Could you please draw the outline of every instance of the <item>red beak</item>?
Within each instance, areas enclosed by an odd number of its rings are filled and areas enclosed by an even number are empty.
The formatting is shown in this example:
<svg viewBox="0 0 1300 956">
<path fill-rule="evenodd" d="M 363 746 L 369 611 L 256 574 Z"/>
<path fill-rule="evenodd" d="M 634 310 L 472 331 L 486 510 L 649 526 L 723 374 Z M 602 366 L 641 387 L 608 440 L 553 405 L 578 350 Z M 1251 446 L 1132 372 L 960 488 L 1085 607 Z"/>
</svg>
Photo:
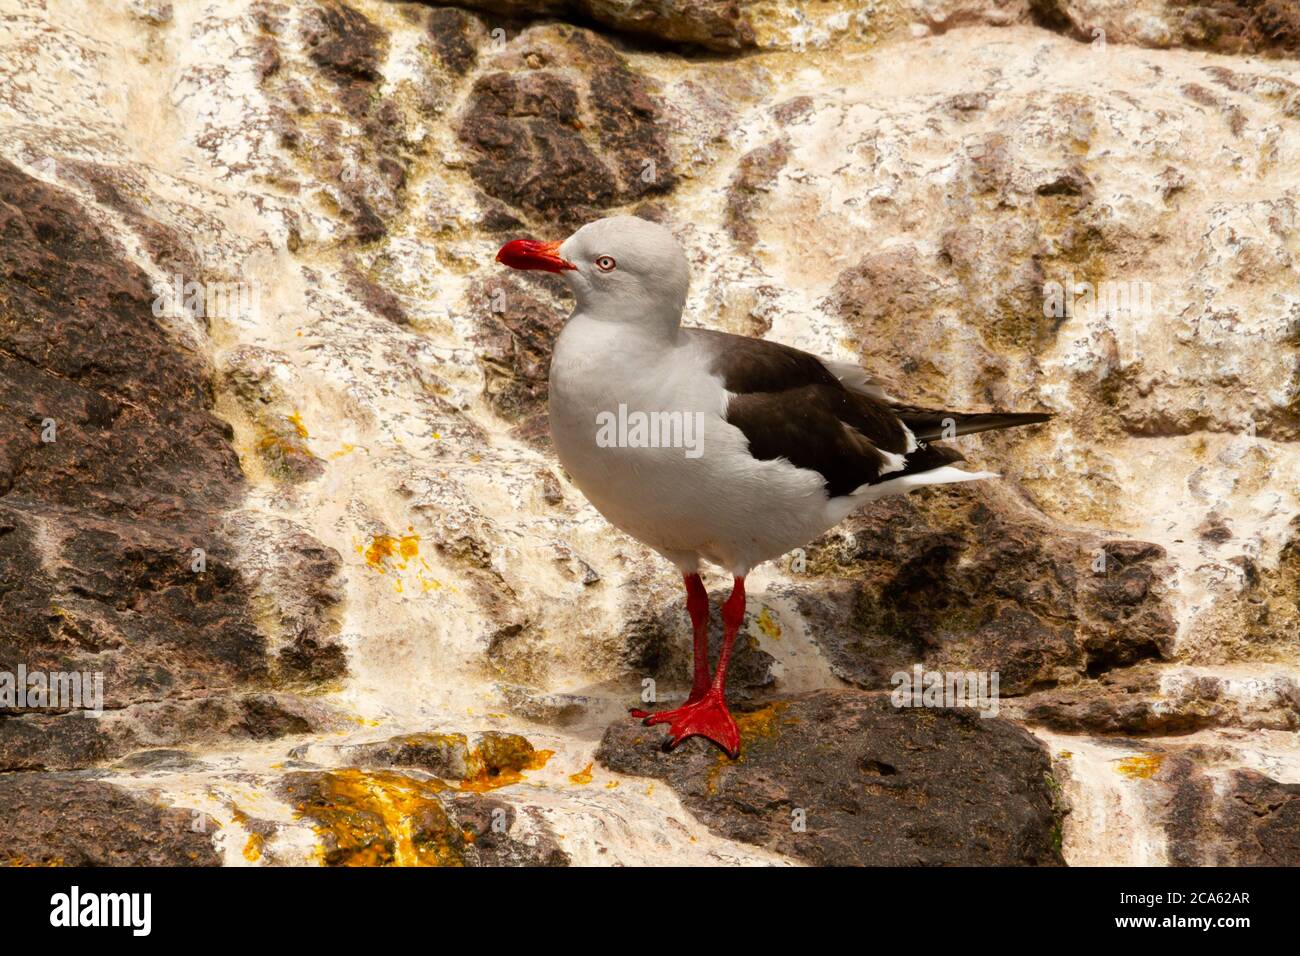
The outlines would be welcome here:
<svg viewBox="0 0 1300 956">
<path fill-rule="evenodd" d="M 563 241 L 545 242 L 523 239 L 516 239 L 505 244 L 499 251 L 496 257 L 497 261 L 512 268 L 542 270 L 554 273 L 576 269 L 575 265 L 559 256 L 557 252 Z"/>
</svg>

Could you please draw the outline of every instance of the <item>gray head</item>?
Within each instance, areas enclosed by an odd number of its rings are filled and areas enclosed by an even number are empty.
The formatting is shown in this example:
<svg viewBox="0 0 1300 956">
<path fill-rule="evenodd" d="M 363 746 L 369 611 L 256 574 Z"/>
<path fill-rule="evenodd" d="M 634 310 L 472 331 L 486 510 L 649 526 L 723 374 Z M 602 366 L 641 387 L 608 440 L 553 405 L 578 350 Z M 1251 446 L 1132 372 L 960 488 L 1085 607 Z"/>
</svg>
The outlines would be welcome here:
<svg viewBox="0 0 1300 956">
<path fill-rule="evenodd" d="M 588 223 L 563 242 L 551 244 L 518 239 L 506 244 L 498 253 L 497 260 L 514 268 L 541 269 L 559 274 L 574 293 L 578 312 L 600 320 L 677 326 L 685 304 L 689 281 L 689 267 L 682 249 L 668 228 L 634 216 L 615 216 Z"/>
</svg>

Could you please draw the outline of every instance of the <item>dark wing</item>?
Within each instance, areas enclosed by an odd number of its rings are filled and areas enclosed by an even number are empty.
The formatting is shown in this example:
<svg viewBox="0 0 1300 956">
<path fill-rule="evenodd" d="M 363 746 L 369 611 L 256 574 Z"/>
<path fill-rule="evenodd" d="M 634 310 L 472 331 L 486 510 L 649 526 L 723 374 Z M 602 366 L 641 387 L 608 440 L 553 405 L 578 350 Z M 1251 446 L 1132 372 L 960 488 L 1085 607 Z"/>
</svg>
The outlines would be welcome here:
<svg viewBox="0 0 1300 956">
<path fill-rule="evenodd" d="M 889 402 L 847 389 L 816 356 L 777 343 L 702 329 L 687 330 L 711 355 L 711 369 L 722 378 L 725 388 L 733 394 L 724 417 L 747 437 L 750 453 L 759 460 L 787 459 L 792 465 L 821 473 L 830 497 L 845 496 L 859 487 L 937 468 L 964 459 L 956 450 L 925 444 L 906 454 L 908 440 L 903 421 Z"/>
</svg>

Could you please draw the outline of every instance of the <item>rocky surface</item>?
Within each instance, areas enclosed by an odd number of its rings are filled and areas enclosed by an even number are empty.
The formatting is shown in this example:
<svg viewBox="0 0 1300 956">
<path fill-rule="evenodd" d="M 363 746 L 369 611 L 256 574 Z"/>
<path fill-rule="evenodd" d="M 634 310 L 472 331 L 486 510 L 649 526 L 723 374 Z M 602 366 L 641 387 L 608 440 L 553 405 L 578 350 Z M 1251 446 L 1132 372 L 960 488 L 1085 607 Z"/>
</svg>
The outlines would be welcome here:
<svg viewBox="0 0 1300 956">
<path fill-rule="evenodd" d="M 1163 548 L 1150 544 L 1054 530 L 1002 489 L 981 492 L 941 489 L 929 495 L 894 498 L 865 508 L 809 550 L 807 573 L 817 576 L 815 586 L 796 586 L 792 592 L 814 640 L 838 677 L 869 689 L 889 688 L 889 676 L 919 661 L 931 669 L 998 671 L 1001 694 L 1018 694 L 1172 654 L 1175 626 L 1163 594 Z"/>
<path fill-rule="evenodd" d="M 1300 12 L 1288 0 L 1142 0 L 1136 3 L 1113 0 L 1029 0 L 1029 9 L 1036 20 L 1049 27 L 1062 30 L 1079 39 L 1098 43 L 1119 42 L 1159 48 L 1178 47 L 1207 50 L 1227 54 L 1257 54 L 1292 57 L 1300 56 Z"/>
<path fill-rule="evenodd" d="M 319 773 L 296 772 L 285 775 L 282 786 L 285 796 L 311 821 L 320 839 L 320 861 L 327 866 L 565 866 L 570 860 L 543 823 L 537 832 L 522 835 L 517 811 L 508 804 L 473 794 L 445 798 L 440 784 L 395 773 L 378 772 L 366 773 L 344 770 Z"/>
<path fill-rule="evenodd" d="M 221 860 L 212 843 L 212 822 L 199 813 L 181 808 L 169 808 L 140 799 L 113 785 L 86 775 L 60 774 L 8 773 L 0 776 L 0 805 L 6 809 L 0 824 L 0 861 L 9 866 L 216 866 Z"/>
<path fill-rule="evenodd" d="M 14 861 L 444 864 L 776 864 L 800 862 L 1293 863 L 1300 577 L 1300 316 L 1296 278 L 1300 79 L 1292 5 L 1276 0 L 883 0 L 875 2 L 519 0 L 445 5 L 345 0 L 150 5 L 15 3 L 0 18 L 0 577 L 0 669 L 100 673 L 105 712 L 92 720 L 73 707 L 8 707 L 0 717 L 4 855 Z M 911 402 L 1054 411 L 1049 427 L 958 439 L 962 453 L 1003 480 L 885 501 L 749 579 L 750 609 L 735 669 L 748 749 L 734 766 L 697 741 L 667 756 L 625 708 L 684 693 L 689 634 L 676 574 L 593 513 L 548 454 L 546 364 L 568 301 L 552 276 L 503 275 L 491 258 L 505 237 L 559 238 L 580 222 L 616 210 L 658 219 L 679 235 L 694 269 L 687 322 L 769 338 L 868 366 Z M 1001 715 L 890 708 L 882 692 L 911 667 L 998 673 Z M 203 833 L 163 831 L 159 815 L 205 820 Z M 96 821 L 120 821 L 121 838 L 94 840 Z M 822 766 L 800 755 L 839 742 Z"/>
<path fill-rule="evenodd" d="M 772 701 L 736 714 L 742 737 L 742 753 L 734 762 L 710 744 L 695 738 L 670 755 L 645 744 L 662 731 L 619 722 L 607 730 L 597 755 L 602 764 L 618 772 L 666 780 L 696 817 L 720 834 L 821 865 L 1046 865 L 1060 862 L 1061 826 L 1046 749 L 1024 730 L 1004 720 L 986 720 L 973 711 L 893 707 L 888 696 L 822 691 Z"/>
</svg>

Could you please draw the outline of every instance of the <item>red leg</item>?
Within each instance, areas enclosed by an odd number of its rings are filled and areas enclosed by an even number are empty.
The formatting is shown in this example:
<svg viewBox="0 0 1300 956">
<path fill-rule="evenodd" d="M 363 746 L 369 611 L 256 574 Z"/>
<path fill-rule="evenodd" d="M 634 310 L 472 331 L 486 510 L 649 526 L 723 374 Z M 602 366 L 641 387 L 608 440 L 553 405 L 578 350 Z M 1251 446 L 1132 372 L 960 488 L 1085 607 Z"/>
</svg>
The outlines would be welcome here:
<svg viewBox="0 0 1300 956">
<path fill-rule="evenodd" d="M 634 711 L 634 716 L 644 717 L 646 726 L 668 722 L 670 733 L 665 749 L 671 749 L 689 736 L 702 736 L 718 745 L 733 758 L 739 754 L 740 740 L 738 729 L 726 706 L 725 697 L 726 675 L 735 638 L 744 619 L 745 604 L 744 577 L 736 577 L 733 592 L 723 606 L 724 636 L 716 674 L 704 694 L 677 709 L 654 714 Z M 697 669 L 699 659 L 697 641 Z"/>
<path fill-rule="evenodd" d="M 687 591 L 687 609 L 693 625 L 693 648 L 694 668 L 692 689 L 686 701 L 687 705 L 695 703 L 707 693 L 711 683 L 708 656 L 708 626 L 709 606 L 708 593 L 700 577 L 698 573 L 684 575 L 684 581 Z M 651 712 L 635 709 L 631 711 L 633 717 L 642 718 L 652 716 Z"/>
<path fill-rule="evenodd" d="M 686 703 L 693 703 L 703 697 L 710 687 L 710 675 L 708 655 L 708 634 L 709 600 L 707 590 L 698 574 L 691 574 L 684 577 L 688 594 L 687 601 L 687 609 L 693 625 L 693 645 L 694 671 L 692 689 Z"/>
</svg>

